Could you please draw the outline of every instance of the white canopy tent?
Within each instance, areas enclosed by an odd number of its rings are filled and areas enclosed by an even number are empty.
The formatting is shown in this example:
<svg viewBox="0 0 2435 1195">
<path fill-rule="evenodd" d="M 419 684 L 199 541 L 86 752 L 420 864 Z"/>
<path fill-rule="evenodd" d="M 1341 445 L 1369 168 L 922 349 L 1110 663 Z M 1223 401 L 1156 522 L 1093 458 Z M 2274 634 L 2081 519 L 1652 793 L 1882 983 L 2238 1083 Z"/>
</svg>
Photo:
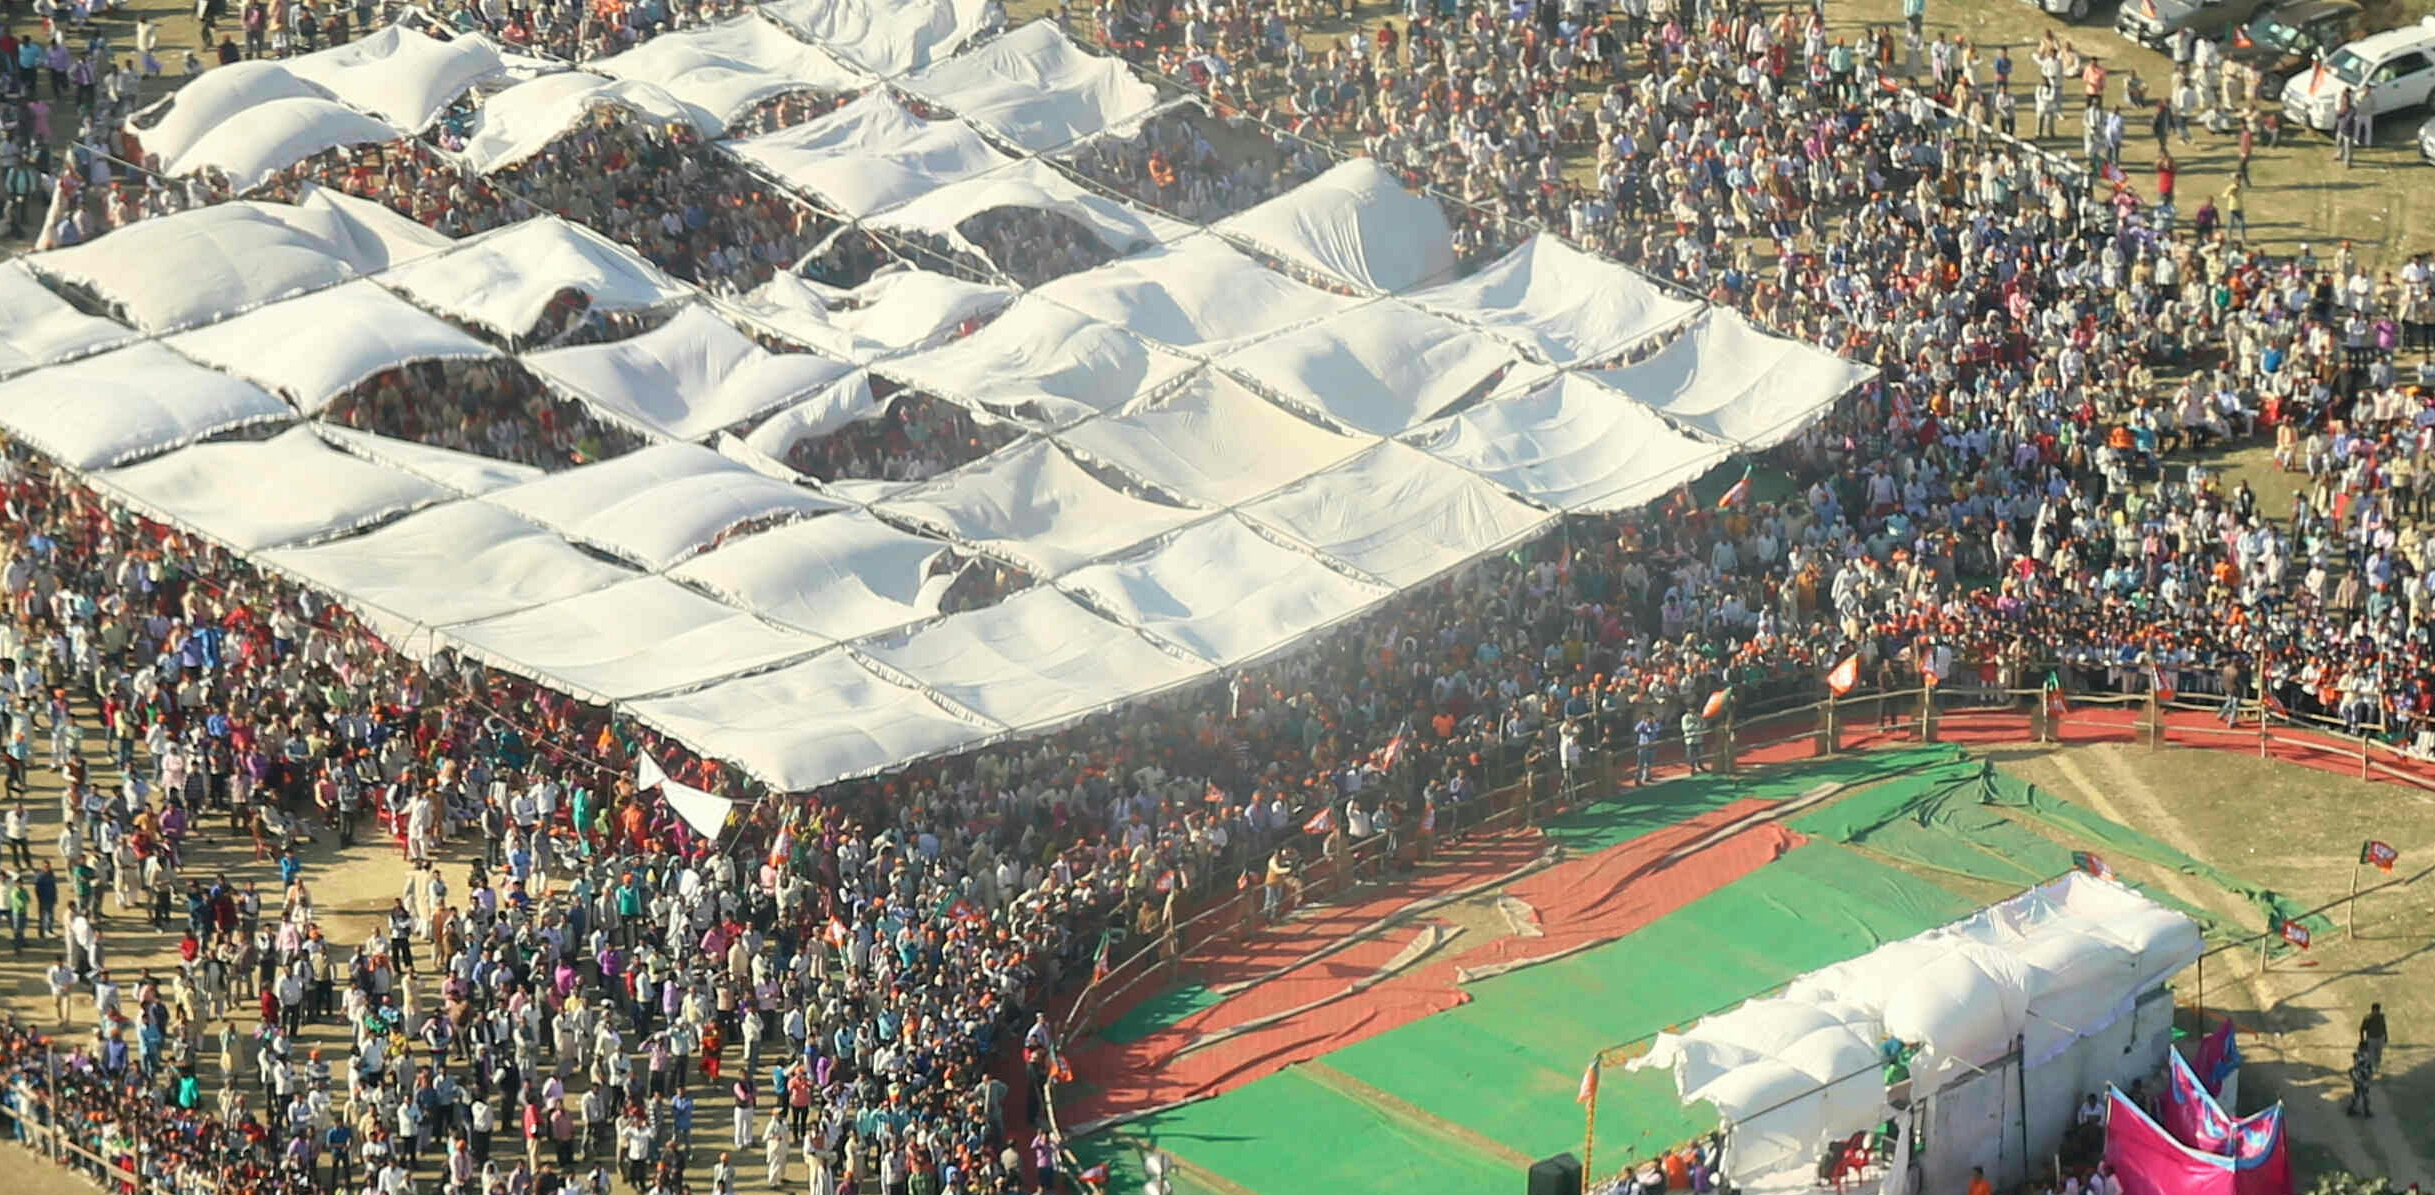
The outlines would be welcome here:
<svg viewBox="0 0 2435 1195">
<path fill-rule="evenodd" d="M 0 378 L 95 352 L 135 338 L 133 330 L 101 317 L 85 314 L 38 281 L 20 259 L 0 264 Z"/>
<path fill-rule="evenodd" d="M 1176 387 L 1127 407 L 1122 414 L 1087 420 L 1056 435 L 1063 444 L 1167 492 L 1212 506 L 1229 506 L 1249 500 L 1345 460 L 1374 441 L 1328 431 L 1261 398 L 1225 374 L 1204 368 Z"/>
<path fill-rule="evenodd" d="M 477 173 L 490 174 L 528 160 L 586 120 L 595 109 L 613 106 L 647 122 L 668 123 L 693 120 L 693 110 L 662 88 L 649 83 L 608 79 L 583 71 L 562 71 L 526 80 L 486 97 L 477 111 L 458 156 Z"/>
<path fill-rule="evenodd" d="M 1736 312 L 1712 308 L 1693 320 L 1680 337 L 1642 361 L 1589 375 L 1657 411 L 1679 425 L 1746 451 L 1759 451 L 1781 443 L 1816 421 L 1840 396 L 1876 375 L 1873 369 L 1798 342 L 1763 333 Z"/>
<path fill-rule="evenodd" d="M 481 499 L 653 572 L 664 570 L 711 545 L 727 532 L 750 523 L 799 517 L 838 509 L 844 504 L 761 474 L 700 445 L 674 443 L 649 446 L 608 460 L 551 474 L 522 485 L 491 492 Z"/>
<path fill-rule="evenodd" d="M 490 665 L 552 685 L 586 700 L 608 703 L 687 688 L 808 656 L 827 645 L 827 640 L 774 626 L 661 577 L 641 577 L 506 615 L 454 627 L 441 636 L 447 646 Z"/>
<path fill-rule="evenodd" d="M 879 417 L 887 407 L 876 398 L 867 371 L 856 370 L 768 417 L 751 430 L 743 442 L 754 454 L 783 463 L 793 444 L 829 435 L 855 421 Z"/>
<path fill-rule="evenodd" d="M 1229 511 L 1194 525 L 1137 551 L 1074 571 L 1057 583 L 1118 619 L 1223 667 L 1242 667 L 1311 633 L 1361 613 L 1394 596 L 1391 587 L 1350 576 L 1304 550 L 1283 546 Z"/>
<path fill-rule="evenodd" d="M 847 364 L 814 354 L 769 352 L 702 305 L 687 305 L 661 327 L 630 339 L 525 354 L 525 366 L 614 421 L 672 439 L 698 440 L 724 429 L 755 419 L 825 387 L 853 369 Z"/>
<path fill-rule="evenodd" d="M 1523 540 L 1548 525 L 1556 516 L 1530 506 L 1477 476 L 1389 440 L 1346 462 L 1242 508 L 1242 513 L 1391 585 L 1411 588 L 1487 552 Z"/>
<path fill-rule="evenodd" d="M 843 360 L 860 363 L 925 345 L 1003 308 L 1015 296 L 1011 289 L 980 284 L 925 270 L 899 269 L 880 272 L 853 290 L 830 287 L 784 272 L 739 298 L 720 306 L 774 334 Z"/>
<path fill-rule="evenodd" d="M 1307 286 L 1267 268 L 1205 232 L 1089 270 L 1065 276 L 1036 289 L 1033 295 L 1172 347 L 1221 355 L 1261 336 L 1349 310 L 1360 301 Z"/>
<path fill-rule="evenodd" d="M 618 311 L 655 308 L 690 296 L 689 288 L 601 234 L 551 215 L 524 221 L 468 241 L 446 252 L 386 273 L 379 283 L 439 312 L 512 339 L 528 335 L 561 292 L 574 291 L 586 297 L 592 310 Z"/>
<path fill-rule="evenodd" d="M 1134 697 L 1164 691 L 1214 674 L 1209 664 L 1157 647 L 1133 630 L 1097 616 L 1053 588 L 1030 589 L 993 606 L 945 617 L 900 637 L 865 642 L 858 647 L 871 658 L 910 677 L 958 705 L 1020 732 L 1041 732 L 1064 725 Z"/>
<path fill-rule="evenodd" d="M 181 354 L 280 394 L 306 415 L 318 414 L 334 399 L 381 372 L 414 362 L 503 358 L 500 352 L 367 280 L 360 279 L 259 308 L 227 320 L 167 338 L 166 343 Z"/>
<path fill-rule="evenodd" d="M 984 29 L 991 4 L 983 0 L 809 0 L 779 0 L 761 7 L 765 14 L 877 76 L 892 77 L 920 69 L 952 53 Z"/>
<path fill-rule="evenodd" d="M 1436 200 L 1406 191 L 1400 179 L 1373 158 L 1347 159 L 1305 184 L 1210 226 L 1212 230 L 1277 258 L 1370 292 L 1395 292 L 1452 281 L 1457 265 L 1451 227 Z"/>
<path fill-rule="evenodd" d="M 216 172 L 237 193 L 249 192 L 281 170 L 332 148 L 393 142 L 407 135 L 401 129 L 330 100 L 308 97 L 274 99 L 242 110 L 207 131 L 175 159 L 164 162 L 166 172 L 179 177 Z"/>
<path fill-rule="evenodd" d="M 1129 136 L 1159 103 L 1158 90 L 1138 77 L 1120 60 L 1091 55 L 1078 48 L 1053 21 L 1041 19 L 898 81 L 903 89 L 982 126 L 1005 141 L 1031 153 L 1044 153 L 1106 130 Z"/>
<path fill-rule="evenodd" d="M 461 496 L 473 497 L 539 478 L 544 474 L 539 468 L 326 423 L 314 423 L 313 430 L 336 448 L 438 484 Z"/>
<path fill-rule="evenodd" d="M 378 205 L 317 187 L 307 187 L 294 204 L 248 201 L 221 203 L 164 219 L 139 222 L 83 245 L 36 254 L 22 260 L 39 275 L 86 288 L 122 309 L 136 329 L 155 336 L 216 320 L 277 300 L 425 258 L 452 245 L 446 237 Z"/>
<path fill-rule="evenodd" d="M 670 571 L 669 576 L 778 623 L 839 640 L 861 637 L 935 617 L 954 574 L 937 568 L 950 549 L 938 541 L 906 533 L 864 511 L 856 510 L 807 519 L 721 545 Z"/>
<path fill-rule="evenodd" d="M 1427 310 L 1488 329 L 1515 342 L 1539 360 L 1559 365 L 1595 364 L 1693 315 L 1703 305 L 1665 290 L 1637 272 L 1574 247 L 1543 232 L 1469 278 L 1410 293 L 1408 301 Z"/>
<path fill-rule="evenodd" d="M 1546 368 L 1526 363 L 1510 344 L 1478 330 L 1389 301 L 1380 300 L 1272 337 L 1222 359 L 1221 366 L 1282 400 L 1345 427 L 1382 435 L 1396 435 L 1495 384 L 1509 390 L 1526 377 L 1546 374 Z"/>
<path fill-rule="evenodd" d="M 800 126 L 723 144 L 735 155 L 846 217 L 857 218 L 907 203 L 938 187 L 994 170 L 1011 161 L 965 124 L 950 120 L 929 121 L 916 116 L 884 88 L 875 88 L 834 111 Z"/>
<path fill-rule="evenodd" d="M 124 127 L 135 133 L 145 154 L 171 164 L 213 130 L 241 117 L 246 112 L 281 100 L 303 98 L 334 99 L 327 89 L 298 76 L 282 63 L 255 58 L 206 71 L 129 118 Z"/>
<path fill-rule="evenodd" d="M 975 746 L 1004 733 L 1004 728 L 912 686 L 881 677 L 849 651 L 834 649 L 798 664 L 677 695 L 634 701 L 627 708 L 637 719 L 712 757 L 727 760 L 776 790 L 799 791 L 885 770 L 905 761 Z"/>
<path fill-rule="evenodd" d="M 1130 496 L 1095 478 L 1050 441 L 1031 438 L 875 505 L 880 514 L 917 523 L 1016 562 L 1038 579 L 1052 578 L 1093 558 L 1158 535 L 1192 521 L 1198 512 Z"/>
<path fill-rule="evenodd" d="M 707 137 L 723 136 L 727 126 L 756 102 L 792 91 L 814 90 L 833 94 L 859 90 L 871 79 L 817 47 L 803 43 L 753 12 L 724 21 L 657 36 L 625 52 L 587 64 L 587 69 L 625 81 L 656 86 L 679 101 L 696 127 Z"/>
<path fill-rule="evenodd" d="M 1059 427 L 1111 409 L 1173 383 L 1195 368 L 1194 362 L 1150 343 L 1118 327 L 1086 317 L 1054 303 L 1027 297 L 971 336 L 880 363 L 878 371 L 916 389 L 977 409 L 986 409 L 1037 427 Z"/>
<path fill-rule="evenodd" d="M 309 427 L 294 427 L 270 439 L 196 444 L 126 467 L 92 473 L 91 482 L 115 499 L 163 523 L 193 531 L 239 553 L 308 542 L 357 530 L 411 510 L 457 497 L 453 492 L 408 473 L 378 465 L 325 444 Z"/>
<path fill-rule="evenodd" d="M 0 382 L 0 427 L 63 463 L 83 470 L 106 469 L 231 430 L 294 418 L 286 403 L 253 385 L 194 363 L 156 343 L 141 342 Z"/>
<path fill-rule="evenodd" d="M 1517 395 L 1493 399 L 1413 432 L 1407 440 L 1437 457 L 1546 505 L 1574 513 L 1619 511 L 1641 506 L 1725 461 L 1727 449 L 1680 433 L 1643 406 L 1581 375 L 1566 372 Z"/>
<path fill-rule="evenodd" d="M 392 24 L 368 33 L 354 41 L 282 61 L 281 65 L 296 77 L 323 88 L 349 106 L 378 117 L 408 133 L 420 133 L 436 121 L 448 105 L 480 81 L 500 73 L 505 67 L 498 50 L 484 38 L 462 37 L 442 41 L 408 27 Z"/>
<path fill-rule="evenodd" d="M 1014 208 L 1054 213 L 1071 220 L 1110 249 L 1122 253 L 1150 244 L 1180 239 L 1197 231 L 1192 225 L 1147 212 L 1087 190 L 1039 159 L 1023 159 L 982 175 L 938 187 L 898 207 L 864 218 L 866 228 L 915 232 L 940 237 L 954 247 L 987 262 L 987 252 L 962 234 L 962 223 L 991 209 Z"/>
<path fill-rule="evenodd" d="M 309 546 L 272 549 L 258 555 L 264 564 L 332 594 L 343 594 L 358 616 L 400 650 L 422 659 L 440 646 L 426 631 L 506 614 L 615 584 L 638 574 L 595 558 L 548 531 L 483 501 L 459 500 L 419 511 L 364 534 Z"/>
</svg>

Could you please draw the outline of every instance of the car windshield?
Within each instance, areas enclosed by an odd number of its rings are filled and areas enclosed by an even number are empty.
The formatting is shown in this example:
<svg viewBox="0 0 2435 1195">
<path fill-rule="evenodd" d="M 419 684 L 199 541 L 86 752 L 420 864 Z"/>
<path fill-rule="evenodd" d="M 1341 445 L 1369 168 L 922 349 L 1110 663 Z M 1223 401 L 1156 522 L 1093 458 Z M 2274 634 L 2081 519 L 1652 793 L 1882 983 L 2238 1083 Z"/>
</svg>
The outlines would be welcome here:
<svg viewBox="0 0 2435 1195">
<path fill-rule="evenodd" d="M 2355 51 L 2346 48 L 2335 53 L 2327 64 L 2328 70 L 2337 78 L 2346 83 L 2356 86 L 2365 83 L 2368 67 L 2366 60 Z"/>
<path fill-rule="evenodd" d="M 2288 52 L 2301 52 L 2306 47 L 2308 40 L 2303 30 L 2291 24 L 2269 17 L 2264 17 L 2253 23 L 2248 30 L 2249 37 L 2257 45 Z"/>
</svg>

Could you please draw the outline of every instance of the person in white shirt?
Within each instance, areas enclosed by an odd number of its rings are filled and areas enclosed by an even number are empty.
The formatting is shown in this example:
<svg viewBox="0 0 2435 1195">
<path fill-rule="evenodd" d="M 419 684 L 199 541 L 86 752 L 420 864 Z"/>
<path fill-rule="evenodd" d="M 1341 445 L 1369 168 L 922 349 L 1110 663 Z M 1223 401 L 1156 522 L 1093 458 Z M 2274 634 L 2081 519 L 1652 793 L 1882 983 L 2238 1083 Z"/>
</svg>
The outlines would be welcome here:
<svg viewBox="0 0 2435 1195">
<path fill-rule="evenodd" d="M 77 982 L 77 971 L 67 961 L 63 960 L 54 964 L 46 971 L 45 975 L 54 1004 L 55 1016 L 58 1024 L 65 1027 L 68 1023 L 69 1000 Z"/>
</svg>

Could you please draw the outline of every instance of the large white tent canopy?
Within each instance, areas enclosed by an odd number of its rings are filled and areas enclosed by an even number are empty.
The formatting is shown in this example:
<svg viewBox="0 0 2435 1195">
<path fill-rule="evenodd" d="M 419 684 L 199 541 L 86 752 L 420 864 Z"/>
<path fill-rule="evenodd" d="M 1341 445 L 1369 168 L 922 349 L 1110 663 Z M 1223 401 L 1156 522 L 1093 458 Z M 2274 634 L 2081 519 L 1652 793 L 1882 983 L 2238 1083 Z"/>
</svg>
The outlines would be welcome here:
<svg viewBox="0 0 2435 1195">
<path fill-rule="evenodd" d="M 0 264 L 0 378 L 94 352 L 133 339 L 135 332 L 108 319 L 85 314 L 37 280 L 21 259 Z"/>
<path fill-rule="evenodd" d="M 512 339 L 528 335 L 562 292 L 581 294 L 592 310 L 614 311 L 655 308 L 685 298 L 691 290 L 623 247 L 590 229 L 550 216 L 517 223 L 380 276 L 381 284 L 437 311 Z"/>
<path fill-rule="evenodd" d="M 672 569 L 668 575 L 778 623 L 837 639 L 854 639 L 935 617 L 954 575 L 937 567 L 950 550 L 941 542 L 902 531 L 865 511 L 856 510 L 807 519 L 721 546 Z"/>
<path fill-rule="evenodd" d="M 974 216 L 1003 207 L 1055 213 L 1071 220 L 1113 251 L 1128 252 L 1145 245 L 1184 238 L 1198 231 L 1192 225 L 1144 211 L 1087 190 L 1039 159 L 1023 159 L 986 174 L 941 186 L 907 203 L 863 220 L 864 227 L 924 233 L 945 239 L 956 248 L 988 261 L 987 252 L 964 235 L 960 225 Z"/>
<path fill-rule="evenodd" d="M 777 790 L 799 790 L 885 770 L 905 760 L 968 748 L 1004 734 L 1006 729 L 914 686 L 883 677 L 847 651 L 834 649 L 803 662 L 745 678 L 726 681 L 685 694 L 633 702 L 627 707 L 639 720 L 738 767 Z"/>
<path fill-rule="evenodd" d="M 1032 153 L 1046 152 L 1107 130 L 1127 134 L 1159 104 L 1156 88 L 1137 77 L 1122 61 L 1086 54 L 1053 22 L 1044 18 L 899 81 L 903 89 L 977 123 L 1005 141 Z"/>
<path fill-rule="evenodd" d="M 857 90 L 869 83 L 868 77 L 816 47 L 797 40 L 757 14 L 750 13 L 715 24 L 664 34 L 622 53 L 590 63 L 587 68 L 623 81 L 656 86 L 683 104 L 688 117 L 705 136 L 720 137 L 730 123 L 756 102 L 792 91 L 813 90 L 834 93 Z"/>
<path fill-rule="evenodd" d="M 1841 396 L 1870 377 L 1874 370 L 1801 343 L 1767 335 L 1735 312 L 1713 309 L 1699 315 L 1677 339 L 1642 361 L 1590 376 L 1664 414 L 1668 419 L 1718 441 L 1752 452 L 1776 446 L 1811 424 Z"/>
<path fill-rule="evenodd" d="M 1191 372 L 1195 363 L 1121 329 L 1044 300 L 1025 298 L 972 336 L 882 363 L 879 371 L 908 385 L 973 408 L 983 408 L 1042 427 L 1060 427 L 1122 405 L 1138 395 L 1150 394 Z"/>
<path fill-rule="evenodd" d="M 526 354 L 526 366 L 615 421 L 673 439 L 696 440 L 771 412 L 829 384 L 851 370 L 851 365 L 813 354 L 769 352 L 702 305 L 688 305 L 658 329 L 626 340 Z"/>
<path fill-rule="evenodd" d="M 443 41 L 407 27 L 391 24 L 351 42 L 283 61 L 280 66 L 297 78 L 320 87 L 344 103 L 410 133 L 419 133 L 436 121 L 448 105 L 480 81 L 502 72 L 505 64 L 496 48 L 485 38 L 463 37 Z"/>
<path fill-rule="evenodd" d="M 142 342 L 0 382 L 0 427 L 62 462 L 79 469 L 108 468 L 221 433 L 294 417 L 286 403 L 249 383 L 203 367 L 156 343 Z"/>
<path fill-rule="evenodd" d="M 314 431 L 334 446 L 358 456 L 441 485 L 461 496 L 473 497 L 533 480 L 543 475 L 539 468 L 327 423 L 314 424 Z"/>
<path fill-rule="evenodd" d="M 892 77 L 921 69 L 959 49 L 983 29 L 990 6 L 987 0 L 779 0 L 762 6 L 761 11 L 819 45 L 827 46 L 874 76 Z"/>
<path fill-rule="evenodd" d="M 1312 181 L 1213 225 L 1213 231 L 1246 242 L 1261 251 L 1360 290 L 1394 292 L 1453 281 L 1456 269 L 1452 230 L 1436 200 L 1410 193 L 1386 167 L 1367 157 L 1342 162 Z"/>
<path fill-rule="evenodd" d="M 1675 295 L 1627 267 L 1598 258 L 1543 232 L 1468 278 L 1410 293 L 1409 300 L 1422 308 L 1496 332 L 1513 340 L 1539 360 L 1559 365 L 1592 364 L 1614 356 L 1638 342 L 1682 322 L 1702 308 L 1700 302 Z"/>
<path fill-rule="evenodd" d="M 1381 300 L 1264 340 L 1222 359 L 1221 365 L 1280 399 L 1346 427 L 1381 435 L 1395 435 L 1496 384 L 1509 389 L 1524 376 L 1543 374 L 1546 368 L 1524 363 L 1513 346 L 1486 333 L 1389 301 Z"/>
<path fill-rule="evenodd" d="M 582 71 L 560 71 L 523 81 L 487 97 L 476 111 L 459 155 L 476 172 L 487 174 L 524 162 L 579 125 L 596 108 L 615 108 L 655 123 L 693 120 L 693 110 L 662 88 L 649 83 L 604 78 Z"/>
<path fill-rule="evenodd" d="M 1058 583 L 1125 623 L 1134 625 L 1218 665 L 1230 667 L 1245 665 L 1306 635 L 1371 608 L 1393 595 L 1392 588 L 1337 571 L 1314 555 L 1261 534 L 1236 515 L 1228 512 L 1194 525 L 1134 553 L 1077 570 Z"/>
<path fill-rule="evenodd" d="M 1415 432 L 1409 440 L 1432 454 L 1548 506 L 1576 513 L 1617 511 L 1637 507 L 1695 478 L 1725 460 L 1727 449 L 1680 433 L 1648 409 L 1582 375 L 1566 373 L 1516 396 L 1493 399 Z"/>
<path fill-rule="evenodd" d="M 661 577 L 641 577 L 505 615 L 452 628 L 443 637 L 449 647 L 498 668 L 539 680 L 592 701 L 613 702 L 692 687 L 811 655 L 828 644 L 823 639 L 780 628 Z"/>
<path fill-rule="evenodd" d="M 983 319 L 1007 305 L 1014 291 L 927 271 L 900 268 L 876 274 L 860 286 L 850 289 L 826 286 L 786 272 L 723 306 L 767 331 L 845 361 L 861 363 L 928 344 L 972 321 Z"/>
<path fill-rule="evenodd" d="M 333 99 L 326 89 L 299 77 L 282 64 L 266 60 L 246 60 L 210 70 L 131 117 L 126 126 L 135 133 L 146 154 L 166 163 L 174 162 L 212 130 L 241 117 L 245 111 L 287 98 Z"/>
<path fill-rule="evenodd" d="M 1059 279 L 1036 289 L 1034 295 L 1172 347 L 1218 355 L 1235 346 L 1294 325 L 1342 313 L 1360 301 L 1302 284 L 1264 266 L 1212 235 L 1203 233 Z"/>
<path fill-rule="evenodd" d="M 1170 494 L 1214 506 L 1226 506 L 1251 499 L 1349 458 L 1371 442 L 1326 430 L 1258 397 L 1228 375 L 1205 369 L 1174 389 L 1142 401 L 1119 415 L 1086 421 L 1059 435 L 1061 442 Z"/>
<path fill-rule="evenodd" d="M 305 415 L 317 414 L 334 399 L 381 372 L 413 362 L 502 358 L 497 350 L 367 280 L 361 279 L 256 309 L 224 321 L 167 338 L 166 343 L 181 354 L 282 395 Z M 301 329 L 320 333 L 299 335 Z"/>
<path fill-rule="evenodd" d="M 1548 525 L 1556 516 L 1532 507 L 1479 477 L 1389 440 L 1353 459 L 1242 509 L 1244 513 L 1395 587 L 1414 587 L 1460 564 L 1521 540 Z"/>
<path fill-rule="evenodd" d="M 239 440 L 192 445 L 131 466 L 94 473 L 93 483 L 113 497 L 163 523 L 196 532 L 242 553 L 311 541 L 352 531 L 413 509 L 455 498 L 455 493 L 413 475 L 380 466 L 327 445 L 309 427 L 295 427 L 265 441 Z"/>
<path fill-rule="evenodd" d="M 1096 616 L 1059 591 L 1045 587 L 1032 589 L 988 608 L 949 616 L 898 639 L 865 643 L 861 648 L 873 659 L 912 678 L 956 704 L 1017 731 L 1034 732 L 1058 727 L 1136 696 L 1162 691 L 1213 674 L 1212 666 L 1153 645 L 1138 632 Z"/>
<path fill-rule="evenodd" d="M 606 461 L 570 469 L 485 495 L 484 500 L 653 572 L 666 569 L 716 542 L 724 534 L 745 524 L 794 518 L 839 509 L 843 504 L 803 488 L 765 476 L 700 445 L 673 443 L 646 447 Z"/>
<path fill-rule="evenodd" d="M 957 120 L 923 120 L 883 88 L 875 88 L 831 113 L 789 129 L 726 143 L 735 155 L 844 216 L 858 218 L 907 203 L 940 186 L 998 169 L 1013 160 L 990 146 L 975 130 Z"/>
<path fill-rule="evenodd" d="M 308 97 L 274 99 L 242 110 L 208 130 L 175 159 L 164 162 L 167 173 L 182 176 L 216 172 L 237 193 L 249 192 L 277 172 L 324 151 L 339 147 L 389 143 L 405 135 L 401 129 L 330 100 Z"/>
<path fill-rule="evenodd" d="M 1035 438 L 898 495 L 874 507 L 881 513 L 932 528 L 957 540 L 1015 561 L 1037 577 L 1049 579 L 1095 557 L 1155 536 L 1193 520 L 1197 512 L 1132 496 L 1096 478 L 1051 441 Z"/>
</svg>

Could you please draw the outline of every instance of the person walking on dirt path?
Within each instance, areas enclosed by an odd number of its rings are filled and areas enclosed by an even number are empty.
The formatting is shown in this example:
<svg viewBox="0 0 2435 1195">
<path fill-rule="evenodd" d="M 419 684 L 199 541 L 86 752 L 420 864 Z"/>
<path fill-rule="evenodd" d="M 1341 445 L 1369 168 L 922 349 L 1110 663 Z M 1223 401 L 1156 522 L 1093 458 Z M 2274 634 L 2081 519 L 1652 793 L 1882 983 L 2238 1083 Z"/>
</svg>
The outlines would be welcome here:
<svg viewBox="0 0 2435 1195">
<path fill-rule="evenodd" d="M 2360 1048 L 2366 1053 L 2370 1070 L 2380 1070 L 2388 1035 L 2387 1022 L 2380 1003 L 2372 1003 L 2370 1011 L 2362 1021 L 2360 1029 Z"/>
<path fill-rule="evenodd" d="M 2368 1047 L 2364 1039 L 2356 1049 L 2348 1073 L 2352 1089 L 2345 1106 L 2345 1115 L 2373 1118 L 2369 1087 L 2374 1071 Z"/>
</svg>

